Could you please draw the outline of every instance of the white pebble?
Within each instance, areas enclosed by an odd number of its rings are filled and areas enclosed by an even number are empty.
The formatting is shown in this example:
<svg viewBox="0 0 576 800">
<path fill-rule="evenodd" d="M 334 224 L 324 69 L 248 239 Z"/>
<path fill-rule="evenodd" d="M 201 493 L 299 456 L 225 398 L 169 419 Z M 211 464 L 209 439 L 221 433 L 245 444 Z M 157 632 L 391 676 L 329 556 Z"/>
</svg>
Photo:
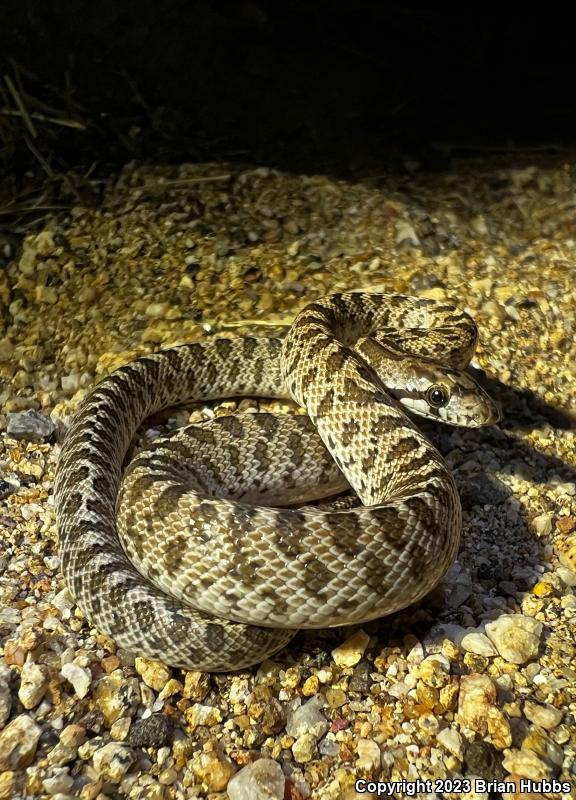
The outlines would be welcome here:
<svg viewBox="0 0 576 800">
<path fill-rule="evenodd" d="M 262 758 L 246 766 L 230 779 L 226 788 L 229 800 L 283 800 L 285 789 L 285 778 L 280 765 L 274 760 L 267 758 Z"/>
<path fill-rule="evenodd" d="M 467 634 L 462 638 L 461 645 L 465 651 L 487 657 L 495 656 L 497 652 L 494 646 L 485 634 L 478 632 L 472 632 Z"/>
<path fill-rule="evenodd" d="M 72 685 L 77 696 L 81 699 L 86 696 L 90 688 L 92 678 L 91 671 L 72 662 L 63 664 L 61 671 L 61 675 Z"/>
<path fill-rule="evenodd" d="M 48 671 L 46 666 L 36 664 L 32 662 L 26 662 L 22 668 L 21 677 L 21 683 L 18 692 L 18 697 L 25 709 L 29 710 L 37 706 L 44 696 L 48 686 L 49 676 Z"/>
<path fill-rule="evenodd" d="M 517 614 L 504 614 L 492 622 L 486 623 L 486 633 L 496 648 L 500 656 L 511 663 L 522 664 L 536 657 L 539 647 L 541 633 L 543 628 L 542 623 L 533 618 Z"/>
<path fill-rule="evenodd" d="M 328 731 L 329 724 L 326 718 L 321 712 L 325 702 L 321 695 L 316 695 L 305 703 L 288 714 L 286 726 L 286 730 L 289 736 L 297 737 L 305 733 L 311 733 L 318 740 Z"/>
<path fill-rule="evenodd" d="M 524 705 L 524 713 L 528 720 L 541 727 L 547 730 L 551 730 L 557 727 L 560 723 L 563 717 L 564 712 L 549 704 L 541 705 L 535 702 L 527 700 Z"/>
<path fill-rule="evenodd" d="M 464 743 L 461 734 L 457 731 L 451 728 L 445 728 L 438 732 L 437 737 L 438 742 L 451 754 L 457 758 L 462 760 L 464 753 Z"/>
</svg>

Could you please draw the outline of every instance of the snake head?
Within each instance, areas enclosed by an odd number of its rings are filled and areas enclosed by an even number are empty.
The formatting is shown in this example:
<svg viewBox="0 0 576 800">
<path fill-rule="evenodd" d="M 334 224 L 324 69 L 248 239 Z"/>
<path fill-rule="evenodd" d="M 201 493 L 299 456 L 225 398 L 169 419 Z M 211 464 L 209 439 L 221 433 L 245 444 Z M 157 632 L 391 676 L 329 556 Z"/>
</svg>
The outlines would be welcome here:
<svg viewBox="0 0 576 800">
<path fill-rule="evenodd" d="M 452 425 L 470 427 L 479 427 L 497 423 L 501 418 L 501 412 L 496 404 L 467 371 L 439 366 L 431 363 L 421 363 L 413 367 L 409 364 L 404 364 L 404 384 L 388 388 L 390 392 L 402 406 L 415 414 Z"/>
</svg>

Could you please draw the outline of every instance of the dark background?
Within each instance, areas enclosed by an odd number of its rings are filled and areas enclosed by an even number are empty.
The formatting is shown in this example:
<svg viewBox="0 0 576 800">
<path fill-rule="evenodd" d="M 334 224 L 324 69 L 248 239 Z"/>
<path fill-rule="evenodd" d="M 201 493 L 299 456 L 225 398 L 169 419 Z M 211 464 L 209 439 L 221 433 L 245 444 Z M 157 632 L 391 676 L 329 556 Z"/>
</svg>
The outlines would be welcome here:
<svg viewBox="0 0 576 800">
<path fill-rule="evenodd" d="M 199 0 L 100 0 L 96 2 L 66 2 L 62 0 L 0 1 L 0 166 L 4 189 L 15 191 L 22 178 L 52 180 L 69 170 L 80 168 L 93 175 L 135 158 L 155 163 L 188 160 L 230 160 L 263 164 L 294 170 L 356 176 L 393 165 L 434 169 L 447 166 L 454 157 L 498 153 L 511 161 L 523 154 L 566 154 L 576 143 L 575 47 L 568 6 L 508 4 L 343 1 Z"/>
</svg>

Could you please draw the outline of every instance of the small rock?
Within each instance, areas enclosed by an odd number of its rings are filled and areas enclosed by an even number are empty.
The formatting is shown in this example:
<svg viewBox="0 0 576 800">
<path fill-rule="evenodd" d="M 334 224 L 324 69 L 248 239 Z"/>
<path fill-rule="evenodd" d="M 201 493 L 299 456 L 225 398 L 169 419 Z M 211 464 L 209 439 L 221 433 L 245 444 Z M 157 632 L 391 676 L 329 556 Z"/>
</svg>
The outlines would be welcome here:
<svg viewBox="0 0 576 800">
<path fill-rule="evenodd" d="M 0 363 L 8 363 L 12 358 L 14 354 L 14 346 L 12 341 L 7 337 L 0 337 Z"/>
<path fill-rule="evenodd" d="M 12 705 L 12 699 L 10 687 L 10 682 L 12 673 L 10 669 L 2 664 L 0 664 L 0 730 L 4 725 L 4 724 L 9 717 Z"/>
<path fill-rule="evenodd" d="M 354 666 L 360 661 L 371 638 L 364 631 L 360 629 L 346 640 L 338 647 L 331 651 L 332 658 L 338 666 L 345 666 L 349 667 Z"/>
<path fill-rule="evenodd" d="M 381 766 L 381 751 L 379 745 L 375 741 L 368 739 L 359 739 L 357 745 L 358 758 L 356 762 L 357 769 L 363 772 L 370 773 L 376 772 Z"/>
<path fill-rule="evenodd" d="M 307 697 L 309 697 L 317 694 L 319 688 L 320 682 L 317 675 L 312 675 L 303 682 L 302 688 L 302 694 Z"/>
<path fill-rule="evenodd" d="M 132 721 L 130 717 L 124 717 L 115 721 L 110 727 L 110 734 L 112 739 L 118 742 L 124 742 L 127 738 L 131 727 Z"/>
<path fill-rule="evenodd" d="M 458 720 L 471 729 L 483 734 L 487 733 L 487 716 L 490 709 L 496 703 L 496 689 L 492 681 L 488 676 L 479 674 L 472 674 L 461 677 L 458 707 Z"/>
<path fill-rule="evenodd" d="M 396 224 L 396 242 L 397 246 L 402 248 L 407 247 L 419 247 L 420 241 L 411 223 L 406 220 L 399 220 Z"/>
<path fill-rule="evenodd" d="M 5 499 L 16 492 L 18 488 L 16 484 L 0 479 L 0 501 Z M 5 566 L 2 570 L 4 571 Z"/>
<path fill-rule="evenodd" d="M 416 640 L 412 645 L 409 651 L 406 656 L 406 660 L 409 665 L 417 665 L 421 663 L 425 658 L 425 654 L 423 645 L 420 641 Z M 409 645 L 408 638 L 406 636 L 404 641 L 407 646 Z M 412 640 L 416 637 L 410 637 Z"/>
<path fill-rule="evenodd" d="M 222 720 L 222 715 L 219 709 L 213 706 L 203 705 L 199 703 L 195 703 L 185 711 L 185 717 L 188 724 L 192 729 L 202 726 L 211 726 L 216 724 Z"/>
<path fill-rule="evenodd" d="M 531 617 L 513 614 L 504 614 L 492 622 L 486 623 L 486 633 L 496 648 L 500 656 L 511 663 L 522 664 L 537 656 L 543 627 L 542 623 Z"/>
<path fill-rule="evenodd" d="M 556 570 L 557 575 L 565 586 L 570 587 L 576 587 L 576 572 L 563 566 L 559 566 Z"/>
<path fill-rule="evenodd" d="M 482 656 L 489 657 L 497 655 L 497 652 L 490 640 L 485 634 L 478 632 L 472 632 L 465 635 L 461 642 L 461 647 L 466 651 Z"/>
<path fill-rule="evenodd" d="M 287 715 L 286 731 L 290 736 L 297 737 L 304 733 L 311 733 L 317 741 L 328 731 L 329 723 L 325 716 L 320 712 L 324 705 L 324 700 L 321 695 L 317 695 Z"/>
<path fill-rule="evenodd" d="M 317 738 L 311 733 L 304 733 L 298 737 L 292 746 L 292 752 L 296 761 L 299 763 L 307 763 L 313 759 L 317 750 Z"/>
<path fill-rule="evenodd" d="M 63 770 L 59 774 L 43 779 L 42 784 L 45 791 L 52 796 L 59 794 L 68 795 L 72 789 L 74 784 L 74 778 L 69 774 L 67 770 Z"/>
<path fill-rule="evenodd" d="M 194 700 L 200 702 L 207 696 L 210 690 L 210 674 L 192 670 L 186 672 L 183 693 L 183 698 Z"/>
<path fill-rule="evenodd" d="M 552 529 L 553 513 L 547 513 L 533 518 L 532 523 L 536 532 L 539 536 L 546 537 L 551 533 Z"/>
<path fill-rule="evenodd" d="M 151 660 L 141 657 L 136 657 L 134 664 L 136 670 L 141 676 L 145 684 L 151 688 L 159 692 L 164 688 L 171 676 L 171 670 L 163 663 Z"/>
<path fill-rule="evenodd" d="M 227 788 L 228 800 L 284 800 L 285 778 L 280 764 L 270 758 L 262 758 L 253 763 L 246 766 L 230 779 Z"/>
<path fill-rule="evenodd" d="M 7 434 L 13 438 L 27 441 L 36 442 L 42 441 L 50 438 L 56 430 L 56 425 L 51 418 L 34 410 L 19 412 L 8 412 Z"/>
<path fill-rule="evenodd" d="M 27 661 L 24 665 L 21 674 L 21 683 L 18 692 L 18 697 L 25 709 L 29 710 L 35 707 L 42 699 L 47 691 L 49 679 L 49 673 L 46 666 Z"/>
<path fill-rule="evenodd" d="M 558 767 L 562 766 L 564 755 L 562 748 L 548 735 L 541 728 L 533 728 L 523 740 L 522 745 L 522 750 L 530 750 L 534 752 L 549 763 L 556 765 Z"/>
<path fill-rule="evenodd" d="M 171 305 L 165 302 L 161 303 L 156 302 L 150 304 L 146 307 L 145 312 L 146 316 L 153 318 L 161 318 L 165 316 Z"/>
<path fill-rule="evenodd" d="M 163 690 L 159 693 L 158 698 L 159 700 L 163 701 L 175 695 L 183 693 L 183 687 L 182 683 L 174 678 L 171 678 L 165 685 Z"/>
<path fill-rule="evenodd" d="M 342 689 L 334 688 L 328 688 L 326 691 L 326 699 L 328 704 L 330 708 L 338 708 L 342 706 L 346 703 L 348 699 L 346 693 Z"/>
<path fill-rule="evenodd" d="M 508 772 L 517 774 L 525 778 L 538 781 L 552 777 L 552 769 L 533 752 L 530 750 L 511 750 L 506 756 L 503 761 L 503 766 Z"/>
<path fill-rule="evenodd" d="M 495 707 L 491 707 L 488 711 L 487 716 L 487 727 L 490 738 L 495 747 L 499 750 L 503 750 L 512 745 L 512 735 L 510 725 L 507 719 L 499 708 Z"/>
<path fill-rule="evenodd" d="M 233 767 L 229 761 L 215 752 L 202 752 L 193 759 L 191 764 L 192 770 L 207 787 L 208 791 L 213 792 L 219 792 L 225 789 L 234 771 Z"/>
<path fill-rule="evenodd" d="M 468 600 L 473 591 L 473 584 L 472 579 L 468 571 L 458 561 L 454 561 L 448 570 L 443 581 L 445 606 L 452 609 L 457 609 Z"/>
<path fill-rule="evenodd" d="M 91 685 L 92 677 L 91 671 L 76 664 L 71 662 L 63 665 L 61 669 L 62 676 L 72 685 L 77 696 L 81 699 L 87 695 Z"/>
<path fill-rule="evenodd" d="M 59 741 L 48 754 L 48 762 L 52 765 L 61 766 L 65 764 L 70 763 L 76 759 L 78 754 L 78 747 L 84 743 L 86 735 L 86 729 L 80 725 L 70 724 L 65 727 L 60 734 Z"/>
<path fill-rule="evenodd" d="M 99 680 L 93 691 L 93 695 L 96 706 L 100 709 L 109 725 L 121 717 L 132 715 L 141 700 L 140 686 L 137 678 L 125 678 L 119 669 Z"/>
<path fill-rule="evenodd" d="M 93 762 L 94 768 L 99 778 L 117 784 L 123 779 L 129 769 L 135 761 L 135 755 L 131 748 L 115 742 L 111 742 L 98 749 L 93 756 Z"/>
<path fill-rule="evenodd" d="M 163 714 L 153 714 L 147 718 L 139 720 L 133 723 L 130 730 L 128 741 L 131 746 L 136 747 L 154 747 L 158 748 L 171 743 L 173 732 L 173 724 L 169 718 Z"/>
<path fill-rule="evenodd" d="M 464 761 L 467 772 L 483 778 L 487 780 L 495 778 L 501 770 L 501 757 L 494 746 L 484 741 L 477 741 L 469 744 L 466 748 L 464 756 Z"/>
<path fill-rule="evenodd" d="M 524 713 L 529 721 L 547 730 L 551 730 L 557 727 L 563 718 L 564 712 L 548 704 L 543 705 L 527 700 L 524 705 Z"/>
<path fill-rule="evenodd" d="M 0 733 L 0 771 L 21 769 L 31 764 L 35 754 L 37 746 L 42 730 L 28 714 L 21 714 L 11 721 Z"/>
<path fill-rule="evenodd" d="M 464 753 L 464 743 L 462 737 L 459 732 L 451 728 L 446 728 L 439 731 L 437 737 L 438 742 L 450 753 L 460 760 L 462 760 Z"/>
<path fill-rule="evenodd" d="M 357 665 L 349 682 L 348 689 L 351 692 L 355 692 L 362 693 L 369 692 L 372 681 L 370 676 L 371 670 L 370 664 L 367 660 L 363 659 Z"/>
<path fill-rule="evenodd" d="M 441 688 L 447 684 L 450 679 L 450 660 L 441 654 L 432 654 L 424 659 L 418 666 L 418 675 L 423 682 L 428 686 L 434 688 Z"/>
<path fill-rule="evenodd" d="M 326 736 L 319 742 L 318 746 L 318 750 L 321 755 L 325 755 L 330 757 L 334 757 L 338 755 L 340 751 L 340 746 L 338 742 L 333 739 L 331 739 Z"/>
</svg>

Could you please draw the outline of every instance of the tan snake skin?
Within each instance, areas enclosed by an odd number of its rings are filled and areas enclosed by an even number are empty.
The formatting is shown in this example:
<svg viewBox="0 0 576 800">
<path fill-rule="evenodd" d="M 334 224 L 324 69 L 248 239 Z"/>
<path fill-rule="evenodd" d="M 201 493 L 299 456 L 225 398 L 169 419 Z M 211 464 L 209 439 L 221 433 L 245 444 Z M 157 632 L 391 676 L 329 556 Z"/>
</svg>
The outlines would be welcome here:
<svg viewBox="0 0 576 800">
<path fill-rule="evenodd" d="M 239 669 L 270 656 L 286 644 L 298 629 L 358 623 L 399 610 L 423 597 L 439 582 L 458 551 L 462 511 L 454 481 L 443 459 L 402 409 L 454 424 L 476 426 L 495 423 L 500 415 L 491 400 L 465 370 L 477 342 L 477 328 L 468 315 L 449 306 L 414 297 L 354 293 L 329 296 L 311 304 L 298 316 L 285 339 L 249 337 L 186 345 L 141 358 L 107 376 L 81 404 L 64 442 L 54 487 L 63 574 L 72 594 L 89 619 L 123 648 L 176 666 L 215 671 Z M 238 396 L 291 397 L 306 408 L 308 416 L 242 415 L 191 428 L 158 442 L 133 462 L 121 491 L 122 465 L 135 433 L 145 418 L 164 407 L 195 401 Z M 350 484 L 363 505 L 345 510 L 267 507 L 303 503 L 341 491 Z"/>
</svg>

